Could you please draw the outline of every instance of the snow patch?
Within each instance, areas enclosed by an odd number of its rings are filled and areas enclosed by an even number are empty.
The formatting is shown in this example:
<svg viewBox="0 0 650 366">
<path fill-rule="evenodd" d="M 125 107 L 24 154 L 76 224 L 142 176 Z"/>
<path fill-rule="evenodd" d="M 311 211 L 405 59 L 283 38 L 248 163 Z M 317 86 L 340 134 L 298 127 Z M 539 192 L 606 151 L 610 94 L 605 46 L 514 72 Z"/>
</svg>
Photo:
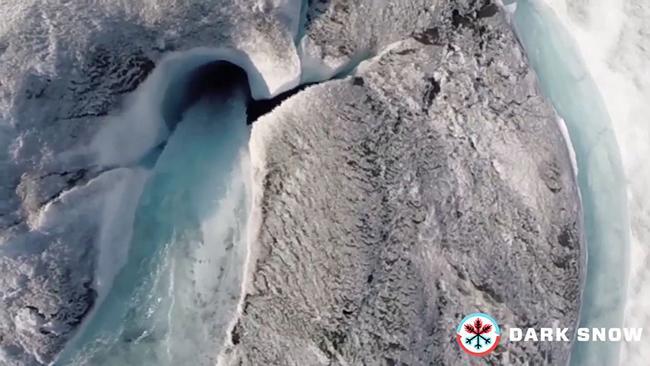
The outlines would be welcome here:
<svg viewBox="0 0 650 366">
<path fill-rule="evenodd" d="M 313 43 L 308 36 L 304 36 L 299 42 L 298 51 L 301 61 L 302 74 L 301 79 L 302 83 L 316 82 L 329 79 L 338 73 L 345 66 L 345 60 L 327 60 L 323 57 L 321 49 Z"/>
<path fill-rule="evenodd" d="M 64 192 L 56 199 L 49 202 L 39 211 L 37 216 L 32 224 L 33 231 L 50 234 L 55 234 L 60 232 L 63 228 L 76 222 L 83 222 L 84 217 L 93 213 L 102 211 L 108 193 L 115 188 L 121 179 L 121 172 L 118 170 L 113 170 L 102 174 L 82 186 L 78 186 Z"/>
</svg>

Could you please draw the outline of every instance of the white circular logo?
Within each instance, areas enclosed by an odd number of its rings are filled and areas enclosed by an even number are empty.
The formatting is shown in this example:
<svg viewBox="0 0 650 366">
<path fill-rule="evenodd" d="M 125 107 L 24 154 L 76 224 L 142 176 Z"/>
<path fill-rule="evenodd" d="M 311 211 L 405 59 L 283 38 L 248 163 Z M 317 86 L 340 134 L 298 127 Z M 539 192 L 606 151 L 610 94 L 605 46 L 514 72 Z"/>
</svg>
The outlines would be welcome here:
<svg viewBox="0 0 650 366">
<path fill-rule="evenodd" d="M 500 328 L 495 320 L 489 315 L 482 313 L 474 313 L 465 317 L 459 325 L 456 331 L 456 338 L 458 343 L 463 350 L 470 355 L 480 357 L 488 355 L 498 346 L 501 336 Z"/>
</svg>

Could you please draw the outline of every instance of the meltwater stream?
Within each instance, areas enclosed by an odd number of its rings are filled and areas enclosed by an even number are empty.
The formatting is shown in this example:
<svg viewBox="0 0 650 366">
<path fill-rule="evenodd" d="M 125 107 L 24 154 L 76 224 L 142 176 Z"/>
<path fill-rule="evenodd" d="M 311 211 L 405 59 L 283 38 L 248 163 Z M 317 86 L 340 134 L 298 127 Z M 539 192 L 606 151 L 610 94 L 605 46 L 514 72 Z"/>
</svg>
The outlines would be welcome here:
<svg viewBox="0 0 650 366">
<path fill-rule="evenodd" d="M 629 223 L 626 196 L 626 184 L 619 148 L 602 98 L 571 38 L 552 11 L 538 0 L 518 0 L 514 19 L 517 33 L 526 50 L 531 65 L 537 73 L 542 90 L 566 123 L 577 158 L 578 178 L 584 213 L 584 228 L 587 247 L 587 268 L 585 288 L 583 294 L 580 323 L 580 327 L 622 327 L 626 290 L 629 247 Z M 573 346 L 571 364 L 579 366 L 606 365 L 618 365 L 619 344 L 612 342 L 577 342 Z"/>
<path fill-rule="evenodd" d="M 249 177 L 247 144 L 250 130 L 247 124 L 244 98 L 232 98 L 227 101 L 206 97 L 187 110 L 158 159 L 138 205 L 127 263 L 114 280 L 112 289 L 75 339 L 70 342 L 57 361 L 56 365 L 213 365 L 227 327 L 239 302 L 242 266 L 245 256 L 246 224 L 248 212 Z"/>
</svg>

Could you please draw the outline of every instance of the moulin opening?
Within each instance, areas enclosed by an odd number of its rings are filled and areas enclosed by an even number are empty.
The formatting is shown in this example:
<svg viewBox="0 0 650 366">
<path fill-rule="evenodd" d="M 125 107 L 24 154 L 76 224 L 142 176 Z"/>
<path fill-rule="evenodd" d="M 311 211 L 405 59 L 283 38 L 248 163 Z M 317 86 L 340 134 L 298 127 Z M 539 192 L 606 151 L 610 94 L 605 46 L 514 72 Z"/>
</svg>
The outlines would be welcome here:
<svg viewBox="0 0 650 366">
<path fill-rule="evenodd" d="M 174 131 L 183 117 L 183 114 L 202 98 L 211 97 L 225 100 L 238 92 L 242 93 L 246 98 L 250 99 L 250 92 L 248 78 L 244 69 L 230 62 L 224 61 L 214 61 L 202 65 L 187 73 L 179 76 L 171 81 L 164 95 L 162 102 L 162 116 L 169 131 Z"/>
<path fill-rule="evenodd" d="M 245 98 L 247 114 L 247 123 L 251 124 L 264 115 L 270 112 L 286 99 L 299 92 L 312 84 L 304 84 L 269 99 L 259 100 L 253 99 L 248 76 L 245 70 L 241 67 L 228 61 L 219 60 L 204 64 L 187 73 L 172 80 L 164 96 L 162 104 L 162 115 L 167 127 L 171 132 L 175 129 L 186 111 L 203 98 L 214 98 L 218 100 L 225 100 L 239 94 Z"/>
</svg>

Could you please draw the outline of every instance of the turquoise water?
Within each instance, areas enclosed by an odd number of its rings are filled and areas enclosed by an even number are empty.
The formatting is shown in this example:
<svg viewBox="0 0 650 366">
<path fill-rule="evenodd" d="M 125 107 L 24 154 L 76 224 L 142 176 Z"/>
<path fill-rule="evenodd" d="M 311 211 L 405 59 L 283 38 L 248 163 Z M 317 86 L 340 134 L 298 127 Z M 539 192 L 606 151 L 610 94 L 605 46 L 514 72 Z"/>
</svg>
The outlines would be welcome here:
<svg viewBox="0 0 650 366">
<path fill-rule="evenodd" d="M 206 99 L 189 109 L 159 157 L 139 202 L 127 262 L 115 279 L 105 301 L 101 303 L 80 333 L 67 347 L 57 361 L 57 365 L 166 365 L 185 364 L 200 365 L 213 363 L 212 355 L 216 354 L 228 319 L 232 316 L 239 293 L 241 265 L 243 261 L 247 207 L 246 168 L 249 128 L 246 124 L 244 103 L 233 100 L 226 102 Z"/>
<path fill-rule="evenodd" d="M 587 248 L 587 270 L 580 322 L 580 327 L 622 327 L 627 278 L 629 249 L 629 220 L 627 211 L 626 184 L 619 150 L 607 110 L 595 84 L 586 70 L 585 65 L 572 40 L 550 9 L 534 0 L 520 0 L 514 18 L 515 26 L 519 37 L 527 51 L 528 57 L 539 78 L 542 91 L 552 102 L 559 115 L 565 120 L 576 155 L 578 167 L 578 181 L 582 198 Z M 575 342 L 573 349 L 571 365 L 618 365 L 620 344 L 597 342 Z"/>
</svg>

